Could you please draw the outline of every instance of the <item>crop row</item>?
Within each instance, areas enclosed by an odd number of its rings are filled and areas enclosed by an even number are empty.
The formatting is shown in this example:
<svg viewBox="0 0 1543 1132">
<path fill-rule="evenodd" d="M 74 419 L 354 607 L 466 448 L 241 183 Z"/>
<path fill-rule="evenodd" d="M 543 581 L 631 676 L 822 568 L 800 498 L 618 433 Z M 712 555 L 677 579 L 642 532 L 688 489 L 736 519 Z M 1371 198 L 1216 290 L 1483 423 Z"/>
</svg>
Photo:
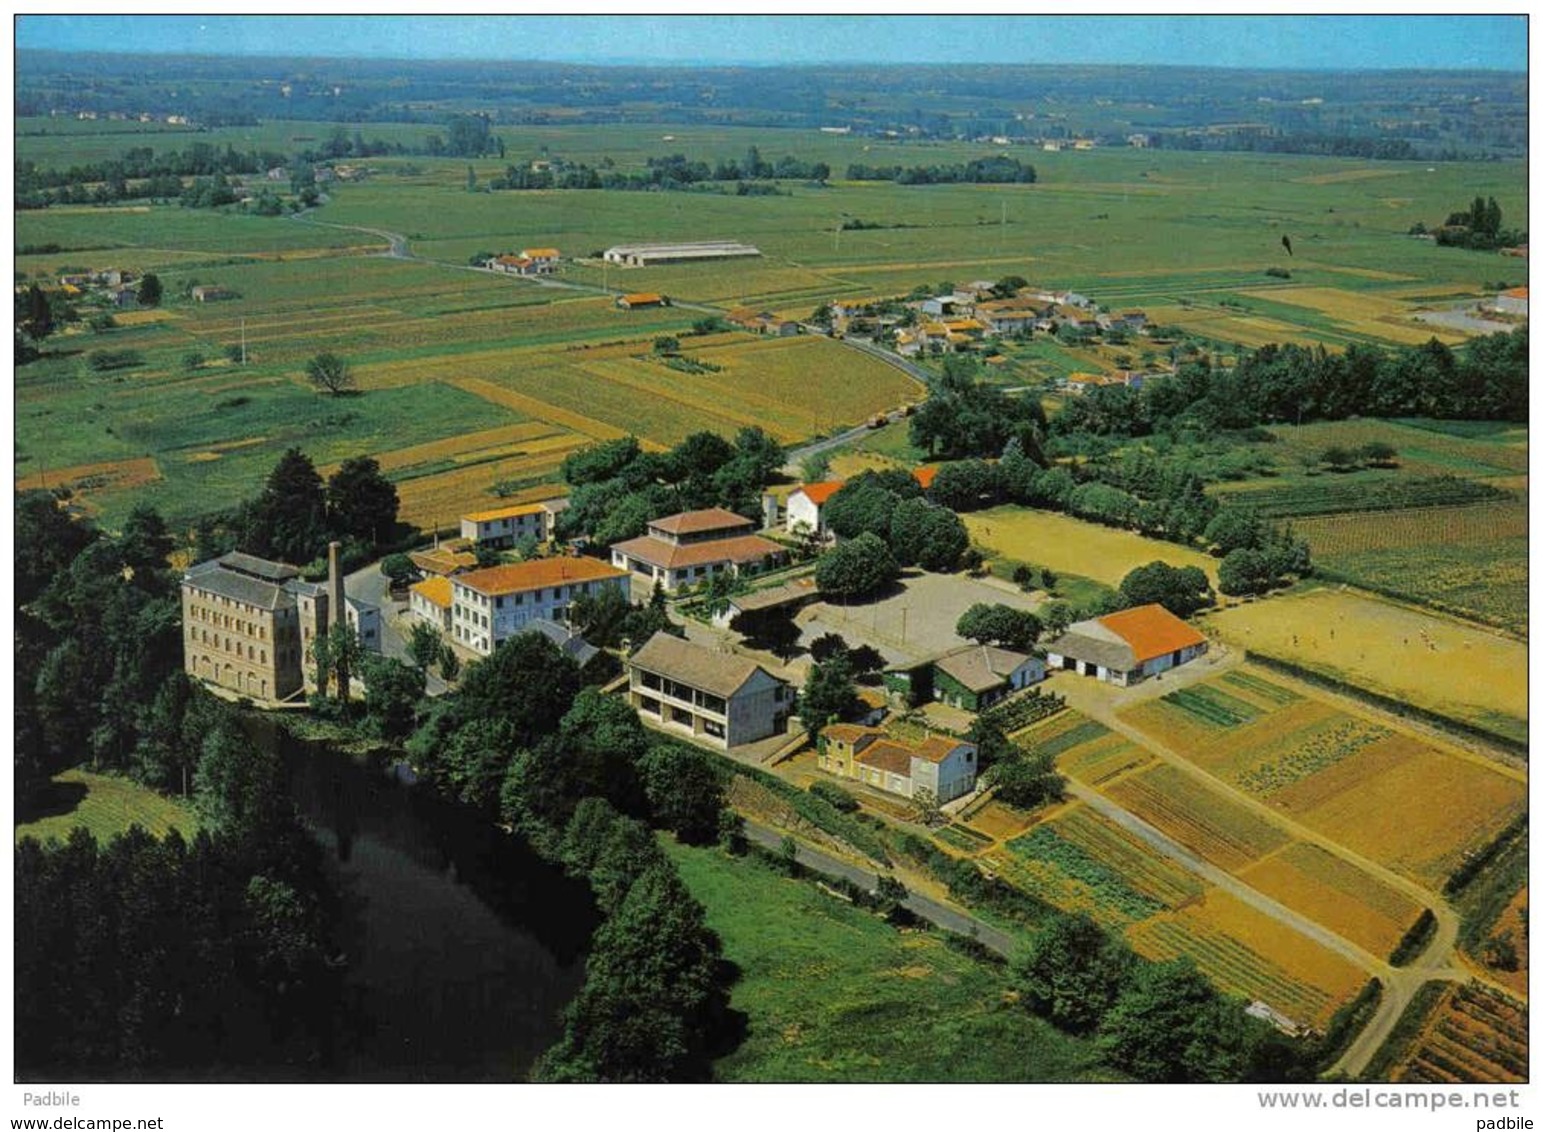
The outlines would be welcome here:
<svg viewBox="0 0 1543 1132">
<path fill-rule="evenodd" d="M 1231 936 L 1189 919 L 1164 918 L 1150 921 L 1139 929 L 1133 940 L 1139 951 L 1159 959 L 1191 957 L 1200 969 L 1224 990 L 1262 1001 L 1296 1021 L 1310 1023 L 1326 1015 L 1333 1002 L 1332 996 L 1321 989 L 1292 978 L 1276 965 Z"/>
<path fill-rule="evenodd" d="M 1082 744 L 1101 737 L 1109 733 L 1107 728 L 1094 720 L 1086 720 L 1050 738 L 1043 740 L 1031 739 L 1028 745 L 1034 752 L 1054 758 Z"/>
<path fill-rule="evenodd" d="M 1300 700 L 1304 697 L 1289 689 L 1247 672 L 1234 670 L 1223 675 L 1222 681 L 1242 690 L 1256 695 L 1272 703 L 1283 706 Z"/>
<path fill-rule="evenodd" d="M 1332 766 L 1391 734 L 1388 729 L 1354 717 L 1342 717 L 1332 725 L 1292 739 L 1290 751 L 1278 758 L 1261 763 L 1237 776 L 1237 784 L 1251 793 L 1267 797 Z"/>
<path fill-rule="evenodd" d="M 1107 792 L 1140 816 L 1201 855 L 1224 868 L 1235 869 L 1286 843 L 1286 835 L 1270 823 L 1187 778 L 1183 773 L 1168 767 L 1160 767 L 1117 781 Z"/>
<path fill-rule="evenodd" d="M 1098 786 L 1111 781 L 1128 772 L 1146 766 L 1154 758 L 1145 748 L 1135 745 L 1122 736 L 1110 734 L 1097 741 L 1085 744 L 1061 758 L 1057 768 L 1069 776 L 1090 785 Z"/>
<path fill-rule="evenodd" d="M 1085 807 L 1078 807 L 1054 821 L 1054 829 L 1060 837 L 1109 867 L 1134 888 L 1169 908 L 1178 908 L 1199 897 L 1204 890 L 1204 884 L 1191 873 L 1170 861 Z"/>
<path fill-rule="evenodd" d="M 1332 479 L 1317 477 L 1309 481 L 1250 491 L 1245 494 L 1248 507 L 1263 518 L 1273 519 L 1346 513 L 1391 511 L 1420 507 L 1449 506 L 1510 498 L 1507 492 L 1481 481 L 1450 476 L 1366 481 L 1358 478 Z"/>
<path fill-rule="evenodd" d="M 1194 716 L 1213 726 L 1228 728 L 1251 722 L 1262 714 L 1261 710 L 1246 702 L 1219 690 L 1202 685 L 1173 692 L 1163 697 L 1163 702 Z"/>
<path fill-rule="evenodd" d="M 1116 871 L 1089 854 L 1081 847 L 1065 839 L 1052 826 L 1040 825 L 1026 835 L 1007 842 L 1007 848 L 1016 855 L 1050 864 L 1069 877 L 1086 885 L 1105 903 L 1118 910 L 1131 920 L 1143 919 L 1162 910 L 1163 905 L 1137 891 Z"/>
</svg>

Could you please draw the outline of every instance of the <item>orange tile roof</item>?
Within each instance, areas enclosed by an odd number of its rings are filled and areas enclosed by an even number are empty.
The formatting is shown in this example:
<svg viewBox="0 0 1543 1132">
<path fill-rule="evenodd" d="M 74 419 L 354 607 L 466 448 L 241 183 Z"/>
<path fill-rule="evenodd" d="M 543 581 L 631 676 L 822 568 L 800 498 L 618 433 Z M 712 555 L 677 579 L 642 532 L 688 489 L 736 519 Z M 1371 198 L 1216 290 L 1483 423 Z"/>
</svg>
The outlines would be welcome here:
<svg viewBox="0 0 1543 1132">
<path fill-rule="evenodd" d="M 889 772 L 905 778 L 911 778 L 911 763 L 913 751 L 890 740 L 876 740 L 855 756 L 856 762 Z"/>
<path fill-rule="evenodd" d="M 504 518 L 511 518 L 521 515 L 543 513 L 545 509 L 540 503 L 514 505 L 485 511 L 471 513 L 461 517 L 466 520 L 478 523 L 489 522 Z"/>
<path fill-rule="evenodd" d="M 821 736 L 848 745 L 855 743 L 866 737 L 871 737 L 875 738 L 883 734 L 880 730 L 862 725 L 846 723 L 838 723 L 828 725 L 821 729 Z"/>
<path fill-rule="evenodd" d="M 785 551 L 781 545 L 756 535 L 747 535 L 733 538 L 717 539 L 679 546 L 647 535 L 615 544 L 612 549 L 646 564 L 666 569 L 674 569 L 720 562 L 746 563 L 759 561 Z"/>
<path fill-rule="evenodd" d="M 817 506 L 822 506 L 838 491 L 844 486 L 844 481 L 823 481 L 823 482 L 804 484 L 795 490 L 794 494 L 802 493 L 813 503 Z"/>
<path fill-rule="evenodd" d="M 953 740 L 940 736 L 930 736 L 913 750 L 918 757 L 930 762 L 940 763 L 961 746 L 966 744 L 959 740 Z"/>
<path fill-rule="evenodd" d="M 453 550 L 445 546 L 431 550 L 409 551 L 409 559 L 421 569 L 438 574 L 448 573 L 477 564 L 475 554 L 469 552 Z"/>
<path fill-rule="evenodd" d="M 1528 287 L 1523 286 L 1506 290 L 1502 293 L 1509 297 L 1521 299 L 1528 299 Z"/>
<path fill-rule="evenodd" d="M 531 259 L 542 258 L 559 258 L 561 252 L 556 248 L 532 248 L 523 250 L 522 254 L 526 257 Z"/>
<path fill-rule="evenodd" d="M 716 507 L 700 510 L 682 512 L 651 521 L 648 526 L 676 535 L 700 533 L 715 530 L 754 526 L 754 521 L 724 508 Z"/>
<path fill-rule="evenodd" d="M 930 490 L 932 484 L 939 469 L 939 465 L 924 465 L 913 470 L 913 476 L 924 490 Z"/>
<path fill-rule="evenodd" d="M 418 582 L 410 587 L 411 591 L 420 595 L 432 604 L 441 608 L 449 608 L 452 602 L 452 585 L 449 577 L 437 576 Z"/>
<path fill-rule="evenodd" d="M 490 595 L 503 595 L 546 587 L 627 576 L 625 571 L 592 558 L 562 556 L 476 570 L 454 577 L 454 583 Z"/>
<path fill-rule="evenodd" d="M 1106 615 L 1096 620 L 1129 644 L 1138 664 L 1181 649 L 1204 643 L 1206 639 L 1201 633 L 1159 604 L 1154 603 Z"/>
<path fill-rule="evenodd" d="M 655 293 L 633 293 L 622 296 L 619 301 L 632 305 L 662 304 L 662 295 Z"/>
</svg>

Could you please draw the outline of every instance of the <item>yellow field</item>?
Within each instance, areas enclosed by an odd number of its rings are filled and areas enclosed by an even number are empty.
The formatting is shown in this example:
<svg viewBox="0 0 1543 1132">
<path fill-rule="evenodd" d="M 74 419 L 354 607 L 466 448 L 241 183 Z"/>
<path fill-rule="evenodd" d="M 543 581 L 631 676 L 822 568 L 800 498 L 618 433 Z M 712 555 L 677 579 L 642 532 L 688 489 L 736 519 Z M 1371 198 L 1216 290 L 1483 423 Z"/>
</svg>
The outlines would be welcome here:
<svg viewBox="0 0 1543 1132">
<path fill-rule="evenodd" d="M 1365 973 L 1343 958 L 1227 894 L 1213 889 L 1197 904 L 1141 922 L 1131 928 L 1127 936 L 1137 952 L 1153 959 L 1188 957 L 1223 990 L 1254 1000 L 1262 1001 L 1296 1021 L 1322 1028 L 1338 1006 L 1354 996 L 1366 979 Z"/>
<path fill-rule="evenodd" d="M 1341 554 L 1383 549 L 1428 547 L 1434 545 L 1478 545 L 1499 539 L 1527 537 L 1529 526 L 1528 505 L 1524 499 L 1446 507 L 1414 508 L 1378 514 L 1372 521 L 1363 512 L 1292 520 L 1293 531 L 1307 540 L 1316 558 L 1323 559 Z"/>
<path fill-rule="evenodd" d="M 66 488 L 72 493 L 72 502 L 92 508 L 92 495 L 110 491 L 123 491 L 159 481 L 163 476 L 154 458 L 146 457 L 78 465 L 44 472 L 27 472 L 24 465 L 16 469 L 15 489 L 19 491 L 45 488 L 49 489 Z"/>
<path fill-rule="evenodd" d="M 561 446 L 563 441 L 573 434 L 557 431 L 549 423 L 538 421 L 527 421 L 503 427 L 475 432 L 381 453 L 376 458 L 384 472 L 447 460 L 463 462 L 480 454 L 519 442 L 524 452 L 545 451 Z M 330 465 L 317 469 L 324 477 L 336 470 L 337 465 Z"/>
<path fill-rule="evenodd" d="M 147 309 L 126 311 L 112 314 L 113 319 L 120 327 L 132 327 L 175 320 L 179 317 L 173 312 L 163 309 Z"/>
<path fill-rule="evenodd" d="M 532 457 L 519 456 L 406 480 L 397 484 L 400 519 L 426 530 L 455 528 L 464 513 L 553 497 L 564 493 L 564 488 L 558 483 L 532 484 L 505 497 L 494 496 L 490 490 L 494 483 L 504 480 L 532 480 L 538 478 L 554 478 L 566 450 Z M 575 437 L 575 448 L 588 442 Z"/>
<path fill-rule="evenodd" d="M 1003 506 L 962 516 L 973 541 L 995 555 L 1049 567 L 1055 572 L 1080 574 L 1116 587 L 1129 570 L 1153 561 L 1162 561 L 1174 566 L 1199 566 L 1215 581 L 1217 561 L 1202 553 L 1125 531 L 1101 526 L 1052 512 L 1012 506 Z"/>
<path fill-rule="evenodd" d="M 1422 910 L 1420 905 L 1361 870 L 1315 846 L 1298 842 L 1240 871 L 1239 876 L 1251 886 L 1372 953 L 1384 957 L 1390 954 Z"/>
<path fill-rule="evenodd" d="M 1310 329 L 1266 317 L 1213 308 L 1186 307 L 1177 305 L 1149 305 L 1144 308 L 1151 322 L 1166 327 L 1177 327 L 1207 337 L 1225 340 L 1249 347 L 1259 347 L 1272 343 L 1316 344 L 1325 340 Z"/>
<path fill-rule="evenodd" d="M 1163 764 L 1123 777 L 1103 791 L 1115 802 L 1213 863 L 1231 872 L 1285 845 L 1289 837 L 1274 824 L 1174 766 Z"/>
<path fill-rule="evenodd" d="M 1527 789 L 1523 776 L 1505 773 L 1496 766 L 1435 749 L 1408 735 L 1392 734 L 1367 746 L 1356 753 L 1271 795 L 1270 802 L 1326 837 L 1437 889 L 1467 853 L 1484 845 L 1527 805 Z"/>
<path fill-rule="evenodd" d="M 1323 314 L 1334 320 L 1336 326 L 1350 332 L 1383 338 L 1405 344 L 1419 344 L 1427 341 L 1434 335 L 1446 341 L 1462 341 L 1463 335 L 1411 321 L 1412 308 L 1408 303 L 1379 294 L 1318 287 L 1286 287 L 1241 292 L 1249 296 L 1300 307 Z"/>
<path fill-rule="evenodd" d="M 1417 706 L 1524 737 L 1527 729 L 1527 645 L 1470 624 L 1460 623 L 1352 591 L 1319 589 L 1235 606 L 1205 616 L 1204 629 L 1233 645 L 1280 657 Z"/>
<path fill-rule="evenodd" d="M 1464 1083 L 1516 1083 L 1528 1081 L 1528 1013 L 1526 1004 L 1473 981 L 1449 987 L 1402 1063 L 1391 1071 L 1390 1078 L 1397 1082 L 1431 1084 Z"/>
</svg>

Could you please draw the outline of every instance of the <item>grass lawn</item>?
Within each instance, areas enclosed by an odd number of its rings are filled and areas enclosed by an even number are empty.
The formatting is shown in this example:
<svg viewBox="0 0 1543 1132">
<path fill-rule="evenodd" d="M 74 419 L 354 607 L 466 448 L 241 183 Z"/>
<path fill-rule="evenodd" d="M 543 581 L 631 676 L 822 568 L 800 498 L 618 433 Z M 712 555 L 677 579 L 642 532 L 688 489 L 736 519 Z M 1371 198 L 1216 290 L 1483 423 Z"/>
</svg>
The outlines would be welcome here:
<svg viewBox="0 0 1543 1132">
<path fill-rule="evenodd" d="M 16 816 L 30 818 L 15 825 L 14 838 L 17 843 L 26 838 L 66 840 L 75 826 L 84 826 L 102 845 L 136 823 L 158 838 L 175 828 L 190 838 L 200 825 L 190 805 L 165 797 L 126 778 L 96 774 L 78 768 L 62 772 L 53 778 L 48 797 L 39 805 L 37 813 Z"/>
<path fill-rule="evenodd" d="M 753 858 L 730 858 L 718 850 L 682 847 L 669 841 L 665 846 L 694 895 L 706 906 L 708 923 L 723 938 L 725 955 L 741 969 L 732 993 L 732 1006 L 748 1014 L 748 1036 L 739 1048 L 716 1063 L 718 1078 L 728 1081 L 793 1082 L 1031 1082 L 1109 1080 L 1116 1075 L 1100 1067 L 1089 1043 L 1062 1033 L 1003 998 L 1008 983 L 1002 971 L 949 949 L 936 932 L 898 931 L 877 918 L 820 891 L 812 882 L 788 878 Z"/>
</svg>

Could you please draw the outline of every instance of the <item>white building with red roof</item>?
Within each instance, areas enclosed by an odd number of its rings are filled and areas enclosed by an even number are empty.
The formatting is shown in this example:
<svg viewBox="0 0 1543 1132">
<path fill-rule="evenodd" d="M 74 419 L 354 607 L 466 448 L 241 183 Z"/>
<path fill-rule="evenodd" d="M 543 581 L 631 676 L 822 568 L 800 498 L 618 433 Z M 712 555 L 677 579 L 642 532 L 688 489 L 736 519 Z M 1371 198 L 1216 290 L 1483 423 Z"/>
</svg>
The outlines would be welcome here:
<svg viewBox="0 0 1543 1132">
<path fill-rule="evenodd" d="M 651 521 L 646 535 L 614 544 L 611 548 L 611 564 L 651 583 L 658 583 L 667 593 L 705 581 L 721 571 L 753 572 L 785 559 L 787 552 L 778 544 L 754 534 L 756 522 L 722 508 L 683 512 Z"/>
<path fill-rule="evenodd" d="M 824 507 L 831 497 L 844 486 L 844 481 L 825 481 L 802 485 L 790 494 L 787 501 L 786 529 L 791 533 L 795 533 L 800 525 L 806 530 L 822 535 L 827 531 L 824 515 Z"/>
<path fill-rule="evenodd" d="M 1044 645 L 1049 668 L 1076 671 L 1119 686 L 1128 686 L 1194 659 L 1206 651 L 1209 643 L 1199 631 L 1155 602 L 1073 624 L 1060 636 Z"/>
</svg>

